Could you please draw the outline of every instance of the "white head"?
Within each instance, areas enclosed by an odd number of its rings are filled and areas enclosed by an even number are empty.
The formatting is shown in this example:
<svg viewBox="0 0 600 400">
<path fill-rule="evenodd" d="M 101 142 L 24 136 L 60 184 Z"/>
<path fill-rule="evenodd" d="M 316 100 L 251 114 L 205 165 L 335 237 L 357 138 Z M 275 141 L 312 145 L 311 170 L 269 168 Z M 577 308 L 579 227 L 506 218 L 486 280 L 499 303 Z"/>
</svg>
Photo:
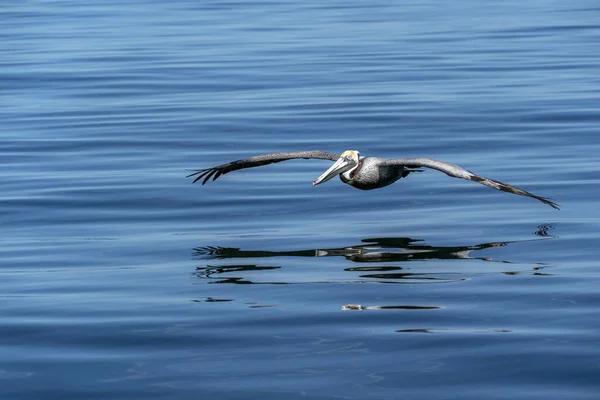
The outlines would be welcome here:
<svg viewBox="0 0 600 400">
<path fill-rule="evenodd" d="M 348 150 L 343 152 L 338 160 L 326 171 L 318 178 L 313 182 L 313 186 L 314 186 L 327 181 L 338 175 L 348 171 L 352 170 L 358 166 L 360 158 L 359 152 L 355 150 Z"/>
</svg>

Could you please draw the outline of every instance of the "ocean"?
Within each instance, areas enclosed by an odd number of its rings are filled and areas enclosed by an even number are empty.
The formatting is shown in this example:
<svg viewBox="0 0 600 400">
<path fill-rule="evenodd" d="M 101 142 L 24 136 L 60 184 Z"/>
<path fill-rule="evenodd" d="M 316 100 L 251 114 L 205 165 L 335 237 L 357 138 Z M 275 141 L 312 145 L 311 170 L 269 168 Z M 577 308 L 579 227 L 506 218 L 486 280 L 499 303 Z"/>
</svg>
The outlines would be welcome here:
<svg viewBox="0 0 600 400">
<path fill-rule="evenodd" d="M 595 1 L 337 1 L 86 1 L 5 1 L 0 14 L 1 59 L 0 208 L 0 398 L 5 399 L 546 399 L 597 399 L 600 388 L 600 133 L 600 9 Z M 203 186 L 185 177 L 192 171 L 260 154 L 317 149 L 391 158 L 428 157 L 454 163 L 483 176 L 512 184 L 559 203 L 560 212 L 530 198 L 505 193 L 431 170 L 413 174 L 381 190 L 359 191 L 335 179 L 313 188 L 312 182 L 332 164 L 323 160 L 296 160 L 233 172 Z"/>
</svg>

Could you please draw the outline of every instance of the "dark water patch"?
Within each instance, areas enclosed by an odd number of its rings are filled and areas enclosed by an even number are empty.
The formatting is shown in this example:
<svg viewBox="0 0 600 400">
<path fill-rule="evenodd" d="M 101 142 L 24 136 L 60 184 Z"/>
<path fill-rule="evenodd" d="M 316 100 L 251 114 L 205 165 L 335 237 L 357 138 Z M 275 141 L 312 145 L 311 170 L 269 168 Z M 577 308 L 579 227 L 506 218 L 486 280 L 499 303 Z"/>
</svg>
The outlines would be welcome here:
<svg viewBox="0 0 600 400">
<path fill-rule="evenodd" d="M 404 333 L 463 333 L 461 334 L 470 333 L 510 333 L 510 330 L 502 329 L 477 330 L 470 331 L 464 331 L 448 329 L 438 329 L 418 328 L 413 329 L 408 329 L 398 330 L 395 332 Z"/>
</svg>

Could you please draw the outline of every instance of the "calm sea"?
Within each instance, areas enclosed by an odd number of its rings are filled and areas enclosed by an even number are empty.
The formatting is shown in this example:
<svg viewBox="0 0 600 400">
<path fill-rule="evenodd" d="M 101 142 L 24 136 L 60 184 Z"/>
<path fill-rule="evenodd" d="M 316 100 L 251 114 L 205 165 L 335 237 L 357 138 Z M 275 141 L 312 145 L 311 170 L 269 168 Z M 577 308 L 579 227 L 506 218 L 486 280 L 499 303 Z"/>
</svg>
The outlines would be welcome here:
<svg viewBox="0 0 600 400">
<path fill-rule="evenodd" d="M 0 184 L 0 399 L 598 399 L 600 386 L 600 10 L 597 1 L 338 1 L 3 1 L 0 11 Z M 310 183 L 332 164 L 321 160 L 299 160 L 231 173 L 201 187 L 185 177 L 189 169 L 205 168 L 256 154 L 313 149 L 341 152 L 349 148 L 380 157 L 430 157 L 455 163 L 482 175 L 516 185 L 560 203 L 560 212 L 532 199 L 507 194 L 430 170 L 410 176 L 382 190 L 362 192 L 335 180 L 313 188 Z"/>
</svg>

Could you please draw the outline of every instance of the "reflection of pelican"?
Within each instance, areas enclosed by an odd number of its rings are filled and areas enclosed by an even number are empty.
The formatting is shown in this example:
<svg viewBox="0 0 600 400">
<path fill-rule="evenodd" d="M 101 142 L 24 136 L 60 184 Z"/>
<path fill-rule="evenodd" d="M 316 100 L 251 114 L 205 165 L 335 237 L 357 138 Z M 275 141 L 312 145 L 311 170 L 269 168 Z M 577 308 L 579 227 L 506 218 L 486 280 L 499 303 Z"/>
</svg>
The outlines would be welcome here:
<svg viewBox="0 0 600 400">
<path fill-rule="evenodd" d="M 214 181 L 220 176 L 236 170 L 255 167 L 293 159 L 320 159 L 336 161 L 329 169 L 313 182 L 313 186 L 328 181 L 338 174 L 343 182 L 359 189 L 366 190 L 378 189 L 389 185 L 423 167 L 439 170 L 449 176 L 474 181 L 495 189 L 515 194 L 534 198 L 558 210 L 558 205 L 548 199 L 538 196 L 516 187 L 477 175 L 463 168 L 453 164 L 426 158 L 415 158 L 387 159 L 375 157 L 361 157 L 358 151 L 352 150 L 347 150 L 340 155 L 333 153 L 315 150 L 311 151 L 276 153 L 257 156 L 227 163 L 211 168 L 196 171 L 188 176 L 195 176 L 194 182 L 204 178 L 203 185 L 212 177 Z"/>
<path fill-rule="evenodd" d="M 354 277 L 343 281 L 347 283 L 369 282 L 392 283 L 441 283 L 461 281 L 466 278 L 456 277 L 457 272 L 447 271 L 442 273 L 420 272 L 408 272 L 405 265 L 390 265 L 389 262 L 397 262 L 401 263 L 430 260 L 461 260 L 468 259 L 512 264 L 510 261 L 496 260 L 489 257 L 472 257 L 473 252 L 506 246 L 516 242 L 495 242 L 466 246 L 434 246 L 423 244 L 421 240 L 409 238 L 373 238 L 363 239 L 361 244 L 340 248 L 281 251 L 243 250 L 232 248 L 208 246 L 194 248 L 194 254 L 203 258 L 224 260 L 225 259 L 256 259 L 280 257 L 343 257 L 352 262 L 370 264 L 363 266 L 349 266 L 342 269 L 346 273 L 359 273 L 358 279 Z M 294 283 L 287 281 L 276 281 L 260 282 L 247 279 L 245 275 L 281 270 L 279 265 L 234 264 L 232 265 L 208 265 L 195 269 L 198 277 L 211 279 L 211 283 L 224 283 L 247 284 L 259 283 L 278 284 Z M 536 263 L 538 268 L 543 268 L 544 264 Z M 549 240 L 547 239 L 532 239 L 536 240 Z"/>
<path fill-rule="evenodd" d="M 297 257 L 311 257 L 342 256 L 351 261 L 358 262 L 387 262 L 410 261 L 433 259 L 470 259 L 470 252 L 504 246 L 511 242 L 497 242 L 468 246 L 433 246 L 417 243 L 422 240 L 407 238 L 373 238 L 362 240 L 363 244 L 341 248 L 286 251 L 241 250 L 237 248 L 214 247 L 210 246 L 194 248 L 195 255 L 219 259 L 244 258 L 259 258 L 288 256 Z M 477 258 L 487 261 L 491 259 L 484 257 Z"/>
</svg>

